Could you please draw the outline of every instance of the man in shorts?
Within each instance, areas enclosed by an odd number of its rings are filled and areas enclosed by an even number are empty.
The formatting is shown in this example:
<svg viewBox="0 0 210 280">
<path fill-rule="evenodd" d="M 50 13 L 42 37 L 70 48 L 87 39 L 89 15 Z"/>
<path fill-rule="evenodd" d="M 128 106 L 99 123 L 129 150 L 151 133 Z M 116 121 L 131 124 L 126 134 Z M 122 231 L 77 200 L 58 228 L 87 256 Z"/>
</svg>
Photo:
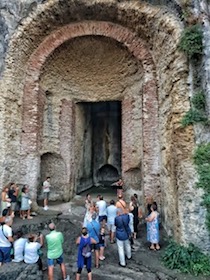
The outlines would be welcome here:
<svg viewBox="0 0 210 280">
<path fill-rule="evenodd" d="M 62 274 L 64 280 L 70 280 L 69 275 L 66 274 L 66 268 L 63 259 L 63 248 L 62 246 L 64 241 L 63 234 L 60 232 L 56 231 L 56 228 L 54 223 L 50 223 L 49 226 L 49 228 L 51 232 L 47 235 L 46 236 L 47 248 L 48 268 L 48 280 L 52 280 L 55 278 L 53 277 L 54 271 L 54 261 L 56 261 L 60 266 Z"/>
<path fill-rule="evenodd" d="M 44 210 L 48 210 L 48 203 L 50 191 L 51 186 L 50 181 L 50 177 L 47 177 L 45 181 L 43 183 L 43 187 L 44 203 Z"/>
<path fill-rule="evenodd" d="M 105 201 L 103 200 L 103 196 L 101 195 L 99 195 L 97 196 L 98 200 L 96 203 L 96 206 L 98 210 L 99 220 L 100 224 L 101 222 L 103 226 L 105 226 L 107 219 L 107 214 L 106 210 L 107 206 Z"/>
</svg>

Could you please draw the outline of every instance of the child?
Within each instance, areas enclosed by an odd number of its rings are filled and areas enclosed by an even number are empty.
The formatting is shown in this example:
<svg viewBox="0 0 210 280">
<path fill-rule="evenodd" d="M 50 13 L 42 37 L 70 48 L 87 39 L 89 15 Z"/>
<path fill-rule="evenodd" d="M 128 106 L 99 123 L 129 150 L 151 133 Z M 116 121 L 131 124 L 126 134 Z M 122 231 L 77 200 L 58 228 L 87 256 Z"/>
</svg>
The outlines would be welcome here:
<svg viewBox="0 0 210 280">
<path fill-rule="evenodd" d="M 103 261 L 104 260 L 105 260 L 104 252 L 105 246 L 105 228 L 103 227 L 102 226 L 100 231 L 99 238 L 99 249 L 100 247 L 99 254 L 99 260 Z"/>
</svg>

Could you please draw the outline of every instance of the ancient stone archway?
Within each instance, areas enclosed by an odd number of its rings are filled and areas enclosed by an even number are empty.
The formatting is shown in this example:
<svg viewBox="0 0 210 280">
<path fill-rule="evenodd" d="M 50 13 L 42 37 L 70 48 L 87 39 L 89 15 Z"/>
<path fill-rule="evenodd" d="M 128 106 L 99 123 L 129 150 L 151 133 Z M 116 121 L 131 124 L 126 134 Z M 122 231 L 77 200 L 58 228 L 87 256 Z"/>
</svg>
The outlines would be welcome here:
<svg viewBox="0 0 210 280">
<path fill-rule="evenodd" d="M 204 219 L 205 213 L 202 208 L 202 219 L 196 215 L 200 202 L 201 193 L 193 189 L 195 174 L 191 156 L 194 148 L 194 132 L 192 128 L 184 129 L 180 126 L 180 119 L 189 107 L 189 99 L 188 68 L 185 57 L 176 49 L 182 27 L 181 21 L 172 13 L 160 7 L 156 7 L 142 1 L 120 1 L 110 0 L 88 1 L 79 0 L 71 1 L 63 1 L 53 0 L 37 6 L 36 10 L 27 17 L 13 35 L 5 64 L 5 71 L 1 84 L 3 104 L 0 116 L 5 137 L 1 141 L 1 175 L 2 183 L 12 178 L 17 178 L 22 183 L 29 183 L 33 191 L 32 195 L 36 198 L 36 192 L 40 174 L 40 158 L 42 154 L 53 152 L 60 154 L 65 163 L 66 169 L 66 179 L 72 186 L 74 181 L 73 162 L 75 158 L 74 152 L 67 156 L 64 147 L 59 144 L 63 142 L 69 149 L 74 141 L 74 133 L 75 114 L 78 110 L 75 100 L 64 97 L 60 105 L 62 109 L 59 120 L 63 133 L 55 139 L 57 146 L 41 146 L 43 138 L 42 131 L 46 102 L 50 102 L 50 91 L 46 95 L 47 88 L 40 87 L 40 74 L 50 55 L 68 40 L 88 36 L 100 36 L 113 39 L 126 47 L 142 65 L 142 82 L 143 101 L 138 103 L 139 98 L 134 98 L 128 94 L 122 95 L 116 99 L 121 101 L 123 110 L 122 115 L 123 130 L 122 165 L 125 180 L 132 181 L 129 171 L 138 175 L 141 168 L 145 191 L 150 190 L 160 201 L 164 225 L 168 233 L 185 242 L 192 241 L 192 235 L 197 245 L 201 237 L 206 240 L 205 229 L 200 234 L 200 221 Z M 135 148 L 139 138 L 132 138 L 136 127 L 131 125 L 132 117 L 135 113 L 138 106 L 143 113 L 143 131 L 142 162 L 132 165 L 131 158 L 138 153 Z M 71 197 L 72 189 L 66 196 Z M 84 98 L 77 102 L 85 102 Z M 137 117 L 136 122 L 142 119 Z"/>
<path fill-rule="evenodd" d="M 27 153 L 38 151 L 40 129 L 42 125 L 39 119 L 43 119 L 39 105 L 40 100 L 39 89 L 39 80 L 40 72 L 48 56 L 57 48 L 66 41 L 80 36 L 95 35 L 110 37 L 124 44 L 134 56 L 140 60 L 144 69 L 143 100 L 143 146 L 144 151 L 143 156 L 143 173 L 148 174 L 143 178 L 144 191 L 146 195 L 151 194 L 156 196 L 157 188 L 159 188 L 159 162 L 158 118 L 158 110 L 157 95 L 154 63 L 151 56 L 146 47 L 145 43 L 129 30 L 123 27 L 107 22 L 97 22 L 90 21 L 86 22 L 82 22 L 65 26 L 56 31 L 46 38 L 32 55 L 29 62 L 24 91 L 23 108 L 24 108 L 22 142 L 22 152 Z M 125 96 L 122 102 L 122 173 L 125 180 L 130 186 L 132 181 L 128 178 L 135 175 L 130 170 L 137 166 L 132 166 L 133 159 L 128 156 L 135 152 L 133 139 L 129 136 L 132 130 L 132 97 Z M 68 172 L 67 178 L 72 181 L 73 186 L 75 173 L 72 164 L 74 165 L 74 152 L 70 152 L 68 156 L 65 151 L 62 156 L 65 158 Z M 67 139 L 70 151 L 74 145 L 74 138 L 73 135 Z M 74 124 L 73 115 L 71 114 L 70 120 L 69 133 L 70 135 Z M 73 105 L 72 100 L 64 104 L 69 103 L 69 113 Z M 62 145 L 67 145 L 65 140 Z M 35 110 L 30 110 L 33 106 Z M 151 120 L 148 123 L 147 119 Z"/>
</svg>

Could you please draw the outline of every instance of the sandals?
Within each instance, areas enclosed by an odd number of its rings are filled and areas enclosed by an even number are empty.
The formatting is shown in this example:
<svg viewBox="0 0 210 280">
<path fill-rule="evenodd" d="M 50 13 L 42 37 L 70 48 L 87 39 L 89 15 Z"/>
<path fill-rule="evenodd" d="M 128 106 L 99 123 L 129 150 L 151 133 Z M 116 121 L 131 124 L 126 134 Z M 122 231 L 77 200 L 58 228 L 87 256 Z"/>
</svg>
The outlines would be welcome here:
<svg viewBox="0 0 210 280">
<path fill-rule="evenodd" d="M 154 251 L 156 251 L 156 248 L 151 246 L 150 245 L 149 250 Z"/>
</svg>

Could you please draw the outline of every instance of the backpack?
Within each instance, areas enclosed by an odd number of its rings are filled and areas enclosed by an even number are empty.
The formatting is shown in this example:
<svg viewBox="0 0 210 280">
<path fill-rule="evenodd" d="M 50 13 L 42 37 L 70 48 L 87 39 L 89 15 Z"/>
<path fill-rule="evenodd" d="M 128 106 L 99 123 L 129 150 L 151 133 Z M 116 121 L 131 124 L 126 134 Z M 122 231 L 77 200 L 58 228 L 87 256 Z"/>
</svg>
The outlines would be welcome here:
<svg viewBox="0 0 210 280">
<path fill-rule="evenodd" d="M 84 245 L 82 249 L 82 256 L 86 258 L 89 258 L 91 255 L 91 247 L 89 243 L 88 243 Z"/>
</svg>

